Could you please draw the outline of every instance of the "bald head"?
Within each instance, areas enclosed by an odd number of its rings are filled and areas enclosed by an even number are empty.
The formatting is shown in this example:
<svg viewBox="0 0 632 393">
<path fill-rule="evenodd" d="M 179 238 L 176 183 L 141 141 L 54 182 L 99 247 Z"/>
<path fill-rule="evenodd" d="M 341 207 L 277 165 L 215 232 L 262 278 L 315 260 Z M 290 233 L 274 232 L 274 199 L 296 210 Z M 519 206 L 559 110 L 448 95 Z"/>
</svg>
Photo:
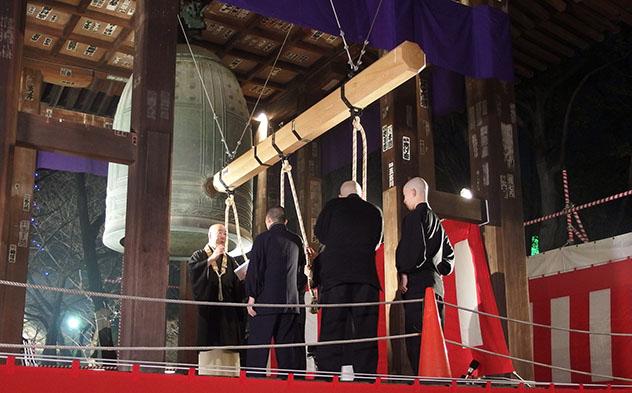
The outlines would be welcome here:
<svg viewBox="0 0 632 393">
<path fill-rule="evenodd" d="M 208 234 L 209 244 L 211 247 L 215 247 L 221 244 L 225 244 L 226 240 L 226 227 L 222 224 L 214 224 L 209 227 Z"/>
<path fill-rule="evenodd" d="M 428 190 L 428 184 L 422 177 L 416 177 L 411 179 L 405 184 L 403 189 L 404 199 L 404 203 L 409 210 L 414 210 L 416 206 L 420 203 L 427 202 Z"/>
<path fill-rule="evenodd" d="M 346 181 L 342 184 L 340 188 L 340 192 L 339 196 L 342 198 L 345 198 L 352 194 L 356 194 L 360 196 L 362 196 L 362 189 L 360 185 L 356 182 L 351 180 L 350 181 Z"/>
</svg>

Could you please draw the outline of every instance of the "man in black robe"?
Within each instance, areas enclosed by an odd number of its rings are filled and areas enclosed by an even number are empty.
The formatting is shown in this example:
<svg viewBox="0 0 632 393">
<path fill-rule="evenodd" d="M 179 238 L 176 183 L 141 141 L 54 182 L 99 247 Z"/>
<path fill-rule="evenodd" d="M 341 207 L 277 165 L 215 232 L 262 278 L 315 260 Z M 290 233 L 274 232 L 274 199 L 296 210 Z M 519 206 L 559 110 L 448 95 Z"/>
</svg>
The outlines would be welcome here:
<svg viewBox="0 0 632 393">
<path fill-rule="evenodd" d="M 286 226 L 287 222 L 284 209 L 280 207 L 274 207 L 268 210 L 266 217 L 266 226 L 268 230 L 258 235 L 255 239 L 251 253 L 251 257 L 246 276 L 246 294 L 248 298 L 249 330 L 248 345 L 269 344 L 273 337 L 276 344 L 293 343 L 300 342 L 299 321 L 299 307 L 291 307 L 303 302 L 299 297 L 298 283 L 303 282 L 305 259 L 302 241 L 299 236 L 289 231 Z M 296 369 L 304 366 L 304 350 L 300 360 L 300 351 L 295 348 L 277 348 L 276 352 L 279 369 Z M 265 368 L 268 360 L 269 349 L 253 349 L 247 351 L 247 366 L 253 368 Z M 256 303 L 285 304 L 289 307 L 277 308 L 256 307 Z M 248 373 L 252 376 L 261 376 L 261 374 Z"/>
<path fill-rule="evenodd" d="M 396 265 L 399 277 L 399 289 L 402 294 L 403 299 L 423 299 L 426 287 L 432 287 L 438 300 L 442 300 L 444 293 L 442 275 L 448 275 L 453 271 L 454 263 L 454 252 L 439 218 L 431 209 L 427 201 L 428 186 L 424 179 L 416 177 L 407 182 L 403 189 L 404 203 L 410 211 L 403 219 L 400 239 L 396 252 Z M 408 303 L 404 305 L 406 333 L 420 333 L 422 328 L 422 320 L 423 302 L 417 303 Z M 420 350 L 420 335 L 406 339 L 407 352 L 413 373 L 418 373 Z M 443 305 L 438 303 L 439 314 L 443 322 Z"/>
<path fill-rule="evenodd" d="M 194 252 L 188 263 L 189 274 L 192 285 L 194 299 L 198 301 L 229 302 L 244 302 L 244 286 L 233 272 L 238 266 L 235 260 L 225 252 L 226 236 L 226 230 L 223 224 L 215 224 L 210 227 L 208 232 L 209 242 L 204 248 Z M 206 306 L 198 306 L 197 346 L 243 345 L 245 330 L 245 310 L 240 307 Z"/>
<path fill-rule="evenodd" d="M 382 231 L 382 216 L 378 208 L 362 199 L 362 191 L 358 183 L 349 180 L 341 185 L 339 197 L 328 202 L 318 217 L 314 232 L 324 248 L 314 263 L 314 275 L 318 290 L 319 304 L 370 302 L 379 302 L 380 285 L 375 262 L 375 251 L 381 239 Z M 377 336 L 379 306 L 358 307 L 322 308 L 319 341 L 366 338 Z M 322 371 L 340 372 L 343 365 L 353 365 L 353 372 L 375 374 L 378 360 L 377 342 L 367 342 L 350 345 L 332 345 L 320 346 L 316 348 L 318 369 Z"/>
</svg>

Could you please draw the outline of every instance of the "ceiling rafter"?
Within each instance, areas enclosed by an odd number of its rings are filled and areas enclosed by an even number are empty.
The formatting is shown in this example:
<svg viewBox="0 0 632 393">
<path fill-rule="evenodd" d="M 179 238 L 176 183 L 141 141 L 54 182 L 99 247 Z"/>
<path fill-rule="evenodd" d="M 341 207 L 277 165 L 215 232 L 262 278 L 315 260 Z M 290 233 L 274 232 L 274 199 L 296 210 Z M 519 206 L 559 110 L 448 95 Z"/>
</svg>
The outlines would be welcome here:
<svg viewBox="0 0 632 393">
<path fill-rule="evenodd" d="M 68 37 L 73 31 L 76 27 L 81 17 L 77 14 L 73 14 L 68 22 L 64 28 L 62 35 L 58 39 L 52 49 L 51 53 L 54 57 L 58 54 Z M 79 11 L 84 12 L 90 4 L 90 0 L 81 0 L 77 6 Z"/>
<path fill-rule="evenodd" d="M 32 3 L 35 4 L 48 6 L 59 11 L 80 16 L 84 16 L 91 19 L 94 19 L 119 26 L 128 28 L 133 26 L 129 19 L 123 18 L 100 12 L 92 10 L 88 8 L 84 9 L 80 7 L 69 4 L 56 0 L 28 0 Z"/>
<path fill-rule="evenodd" d="M 104 66 L 100 66 L 95 62 L 60 54 L 54 58 L 46 51 L 36 48 L 24 47 L 24 55 L 25 59 L 38 60 L 61 66 L 68 66 L 81 68 L 95 72 L 98 77 L 105 78 L 109 75 L 125 78 L 127 78 L 131 75 L 132 71 L 117 67 L 105 65 Z"/>
<path fill-rule="evenodd" d="M 256 76 L 260 72 L 269 66 L 272 66 L 276 57 L 278 51 L 275 50 L 274 56 L 270 56 L 266 61 L 260 63 L 253 69 L 249 73 L 245 82 L 253 80 Z M 302 30 L 298 30 L 293 32 L 288 39 L 286 43 L 284 48 L 282 48 L 282 52 L 279 56 L 279 59 L 287 52 L 294 43 L 302 39 L 306 35 Z"/>
<path fill-rule="evenodd" d="M 32 27 L 36 31 L 53 37 L 57 40 L 56 44 L 63 46 L 64 42 L 68 40 L 79 42 L 97 47 L 106 51 L 109 51 L 115 45 L 112 42 L 94 37 L 89 36 L 72 32 L 72 31 L 67 34 L 63 31 L 53 27 L 44 25 L 39 25 L 39 24 Z M 121 52 L 133 55 L 134 51 L 132 48 L 122 47 L 120 49 Z M 59 53 L 55 54 L 52 50 L 51 53 L 56 56 Z M 64 34 L 66 38 L 63 39 Z"/>
<path fill-rule="evenodd" d="M 135 31 L 131 28 L 123 28 L 123 29 L 117 38 L 112 44 L 103 57 L 99 63 L 99 66 L 102 66 L 108 63 L 117 51 L 134 56 L 134 48 L 129 48 L 124 45 L 128 38 Z"/>
</svg>

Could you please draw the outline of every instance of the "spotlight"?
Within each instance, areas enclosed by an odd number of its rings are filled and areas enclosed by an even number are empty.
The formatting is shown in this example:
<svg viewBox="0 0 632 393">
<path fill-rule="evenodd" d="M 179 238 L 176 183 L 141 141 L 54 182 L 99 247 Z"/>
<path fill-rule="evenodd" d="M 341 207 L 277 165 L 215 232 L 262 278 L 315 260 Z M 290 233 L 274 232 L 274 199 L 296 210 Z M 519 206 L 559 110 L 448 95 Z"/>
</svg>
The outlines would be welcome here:
<svg viewBox="0 0 632 393">
<path fill-rule="evenodd" d="M 260 112 L 254 119 L 254 120 L 259 122 L 259 124 L 257 130 L 255 141 L 258 142 L 263 140 L 267 137 L 268 131 L 268 126 L 269 120 L 266 113 L 264 112 Z"/>
<path fill-rule="evenodd" d="M 267 114 L 264 112 L 260 112 L 254 119 L 255 121 L 262 122 L 267 122 L 268 120 Z"/>
<path fill-rule="evenodd" d="M 465 199 L 472 199 L 473 197 L 472 191 L 467 188 L 463 188 L 460 192 L 460 196 Z"/>
<path fill-rule="evenodd" d="M 81 321 L 80 320 L 77 316 L 73 315 L 66 317 L 66 324 L 69 329 L 73 330 L 77 330 L 79 329 L 81 325 Z"/>
</svg>

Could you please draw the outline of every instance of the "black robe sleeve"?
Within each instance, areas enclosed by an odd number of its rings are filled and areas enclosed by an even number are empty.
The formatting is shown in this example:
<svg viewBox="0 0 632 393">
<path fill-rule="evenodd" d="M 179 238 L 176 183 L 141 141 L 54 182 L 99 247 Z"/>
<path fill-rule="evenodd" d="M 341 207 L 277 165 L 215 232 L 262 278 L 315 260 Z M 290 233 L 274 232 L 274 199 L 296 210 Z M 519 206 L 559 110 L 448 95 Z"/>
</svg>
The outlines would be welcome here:
<svg viewBox="0 0 632 393">
<path fill-rule="evenodd" d="M 209 281 L 209 269 L 207 259 L 207 253 L 203 250 L 197 250 L 191 257 L 188 263 L 189 274 L 192 286 L 192 289 L 194 300 L 201 301 L 206 301 L 208 300 L 213 289 L 211 281 Z M 214 291 L 218 291 L 216 287 Z"/>
<path fill-rule="evenodd" d="M 297 272 L 297 286 L 299 293 L 305 290 L 307 283 L 307 277 L 305 274 L 306 257 L 303 246 L 301 242 L 299 246 L 299 256 Z M 302 303 L 302 298 L 301 301 Z"/>
<path fill-rule="evenodd" d="M 378 246 L 382 239 L 383 233 L 383 219 L 381 210 L 379 208 L 375 207 L 375 213 L 374 222 L 372 228 L 374 228 L 373 236 L 372 240 L 376 247 Z"/>
<path fill-rule="evenodd" d="M 328 244 L 328 236 L 332 212 L 332 203 L 330 200 L 325 206 L 319 215 L 314 229 L 314 233 L 317 238 L 321 244 Z"/>
<path fill-rule="evenodd" d="M 422 237 L 421 223 L 414 211 L 405 216 L 402 223 L 401 233 L 401 237 L 396 250 L 396 265 L 398 273 L 409 274 L 415 272 L 420 262 L 425 261 L 426 247 L 425 239 Z"/>
<path fill-rule="evenodd" d="M 251 251 L 251 256 L 245 280 L 246 297 L 252 297 L 256 299 L 263 289 L 263 282 L 265 274 L 265 268 L 266 258 L 265 258 L 261 236 L 256 238 Z"/>
<path fill-rule="evenodd" d="M 443 230 L 443 239 L 442 260 L 437 267 L 438 272 L 442 275 L 448 275 L 453 272 L 454 266 L 454 261 L 455 257 L 453 248 L 447 236 Z"/>
</svg>

